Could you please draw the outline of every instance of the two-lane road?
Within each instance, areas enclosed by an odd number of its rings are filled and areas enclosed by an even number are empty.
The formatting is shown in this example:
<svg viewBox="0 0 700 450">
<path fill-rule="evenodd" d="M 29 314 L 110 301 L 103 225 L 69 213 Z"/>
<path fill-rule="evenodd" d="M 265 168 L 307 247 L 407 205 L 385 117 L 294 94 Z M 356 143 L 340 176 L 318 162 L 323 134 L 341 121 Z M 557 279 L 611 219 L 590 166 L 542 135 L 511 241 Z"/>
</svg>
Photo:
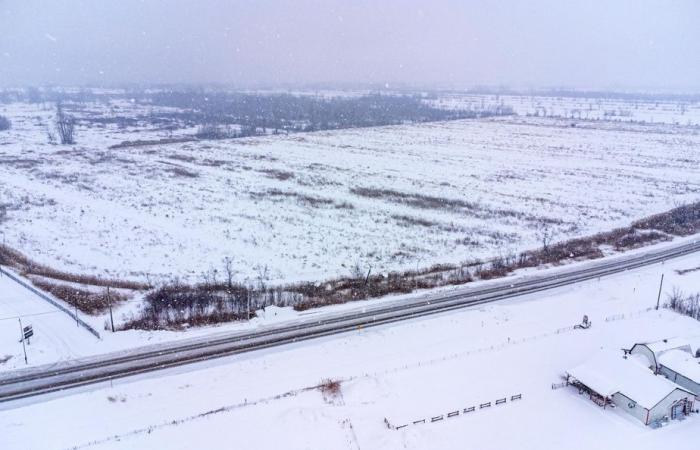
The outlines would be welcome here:
<svg viewBox="0 0 700 450">
<path fill-rule="evenodd" d="M 7 401 L 108 380 L 210 359 L 354 330 L 360 327 L 370 327 L 505 299 L 572 284 L 656 263 L 700 251 L 700 241 L 693 241 L 578 265 L 562 270 L 544 271 L 540 274 L 516 280 L 508 279 L 486 285 L 468 286 L 456 292 L 436 294 L 402 301 L 382 302 L 340 313 L 315 315 L 306 319 L 282 323 L 257 330 L 225 333 L 136 349 L 115 354 L 109 354 L 0 375 L 0 401 Z"/>
</svg>

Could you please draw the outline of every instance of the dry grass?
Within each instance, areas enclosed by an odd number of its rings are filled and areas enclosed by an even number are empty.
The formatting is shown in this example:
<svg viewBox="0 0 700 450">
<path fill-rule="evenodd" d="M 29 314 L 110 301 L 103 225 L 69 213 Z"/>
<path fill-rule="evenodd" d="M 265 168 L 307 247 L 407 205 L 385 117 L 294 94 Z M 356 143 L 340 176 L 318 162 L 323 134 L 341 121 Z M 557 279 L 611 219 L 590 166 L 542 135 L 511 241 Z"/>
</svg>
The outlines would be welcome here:
<svg viewBox="0 0 700 450">
<path fill-rule="evenodd" d="M 165 170 L 177 177 L 190 178 L 197 178 L 199 177 L 199 173 L 180 167 L 172 167 L 174 168 L 169 168 Z"/>
<path fill-rule="evenodd" d="M 95 315 L 105 312 L 108 308 L 110 299 L 113 305 L 127 300 L 126 296 L 112 291 L 108 297 L 106 289 L 99 292 L 95 292 L 77 288 L 69 285 L 52 283 L 41 280 L 32 280 L 33 284 L 44 291 L 48 292 L 72 306 L 76 307 L 85 314 Z"/>
<path fill-rule="evenodd" d="M 337 380 L 327 379 L 321 382 L 317 387 L 326 402 L 331 403 L 338 399 L 342 396 L 341 382 Z"/>
<path fill-rule="evenodd" d="M 158 145 L 180 143 L 190 142 L 197 141 L 197 138 L 183 137 L 185 138 L 167 138 L 155 140 L 146 140 L 124 141 L 118 144 L 112 145 L 108 148 L 111 149 L 138 147 Z"/>
<path fill-rule="evenodd" d="M 262 169 L 258 171 L 263 173 L 269 178 L 276 179 L 281 181 L 285 181 L 294 178 L 295 176 L 293 173 L 285 171 L 273 169 Z"/>
<path fill-rule="evenodd" d="M 134 281 L 126 280 L 104 278 L 92 275 L 76 274 L 57 270 L 47 266 L 36 263 L 21 253 L 7 246 L 0 245 L 0 264 L 15 268 L 24 276 L 33 275 L 51 279 L 85 285 L 116 288 L 134 290 L 146 290 L 151 288 L 148 284 Z"/>
</svg>

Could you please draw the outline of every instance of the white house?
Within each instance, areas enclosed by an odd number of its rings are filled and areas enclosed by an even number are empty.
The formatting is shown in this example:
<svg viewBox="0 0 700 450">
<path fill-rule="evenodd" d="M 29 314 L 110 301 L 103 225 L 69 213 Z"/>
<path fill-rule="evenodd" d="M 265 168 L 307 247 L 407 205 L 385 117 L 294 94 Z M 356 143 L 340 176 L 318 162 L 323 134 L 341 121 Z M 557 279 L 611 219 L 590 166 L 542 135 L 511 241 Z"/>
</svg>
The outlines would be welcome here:
<svg viewBox="0 0 700 450">
<path fill-rule="evenodd" d="M 642 343 L 634 345 L 630 351 L 632 355 L 643 356 L 650 369 L 657 373 L 661 374 L 670 380 L 700 397 L 700 358 L 695 358 L 692 345 L 684 339 L 674 338 L 646 344 Z"/>
<path fill-rule="evenodd" d="M 601 351 L 582 364 L 568 371 L 567 378 L 569 383 L 579 388 L 580 393 L 587 393 L 593 401 L 602 406 L 612 405 L 632 415 L 646 425 L 654 424 L 667 419 L 677 419 L 692 412 L 695 398 L 694 394 L 661 376 L 655 375 L 634 358 L 624 357 L 616 352 L 608 351 Z"/>
</svg>

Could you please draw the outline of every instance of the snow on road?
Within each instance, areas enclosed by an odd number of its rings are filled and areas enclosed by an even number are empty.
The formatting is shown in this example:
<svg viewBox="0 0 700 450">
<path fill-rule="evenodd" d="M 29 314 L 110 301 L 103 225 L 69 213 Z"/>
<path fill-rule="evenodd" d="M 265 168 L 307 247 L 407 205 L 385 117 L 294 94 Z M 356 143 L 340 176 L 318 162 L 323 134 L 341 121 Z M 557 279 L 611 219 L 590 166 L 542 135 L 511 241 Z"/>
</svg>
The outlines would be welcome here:
<svg viewBox="0 0 700 450">
<path fill-rule="evenodd" d="M 100 343 L 96 338 L 82 327 L 77 327 L 75 322 L 68 315 L 4 275 L 0 275 L 0 362 L 0 371 L 25 367 L 22 345 L 20 341 L 20 329 L 18 317 L 22 318 L 23 326 L 32 325 L 34 333 L 26 347 L 29 365 L 50 363 L 82 356 L 93 353 Z"/>
<path fill-rule="evenodd" d="M 676 336 L 700 338 L 700 323 L 666 310 L 654 311 L 660 275 L 665 273 L 664 295 L 677 288 L 690 292 L 700 291 L 700 270 L 678 274 L 676 270 L 700 267 L 700 254 L 572 286 L 535 294 L 505 302 L 435 316 L 218 360 L 115 382 L 114 387 L 94 389 L 26 406 L 1 405 L 0 417 L 0 448 L 49 450 L 70 448 L 119 449 L 145 448 L 348 449 L 408 448 L 413 449 L 548 449 L 635 448 L 645 450 L 696 442 L 700 421 L 698 414 L 659 430 L 650 430 L 624 413 L 610 409 L 603 410 L 570 388 L 551 389 L 563 372 L 585 360 L 600 348 L 619 349 L 640 342 Z M 384 418 L 397 425 L 512 395 L 523 394 L 522 400 L 436 423 L 412 425 L 398 431 L 386 429 Z M 312 387 L 326 379 L 343 379 L 339 395 L 325 394 Z M 571 330 L 586 313 L 594 324 L 590 330 Z"/>
</svg>

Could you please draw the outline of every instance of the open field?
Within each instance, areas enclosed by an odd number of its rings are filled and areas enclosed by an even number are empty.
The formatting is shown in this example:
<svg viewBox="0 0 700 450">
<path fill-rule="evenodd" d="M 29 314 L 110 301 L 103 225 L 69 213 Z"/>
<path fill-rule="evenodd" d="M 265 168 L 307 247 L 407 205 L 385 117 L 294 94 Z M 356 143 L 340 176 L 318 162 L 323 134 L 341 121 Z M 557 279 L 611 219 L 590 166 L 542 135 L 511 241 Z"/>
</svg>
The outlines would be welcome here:
<svg viewBox="0 0 700 450">
<path fill-rule="evenodd" d="M 77 448 L 97 449 L 218 447 L 223 438 L 242 448 L 336 449 L 416 448 L 445 449 L 460 448 L 556 450 L 562 449 L 625 448 L 633 441 L 639 449 L 652 450 L 669 444 L 684 445 L 697 440 L 698 414 L 653 431 L 619 409 L 602 409 L 572 387 L 552 390 L 564 372 L 586 360 L 602 347 L 616 351 L 634 344 L 682 335 L 698 343 L 700 323 L 665 309 L 653 311 L 660 275 L 666 274 L 663 299 L 676 288 L 697 293 L 700 271 L 680 273 L 700 264 L 696 254 L 652 266 L 504 302 L 336 336 L 223 359 L 114 382 L 114 386 L 95 386 L 22 406 L 5 404 L 0 412 L 0 444 L 7 448 L 54 450 Z M 395 425 L 440 415 L 476 404 L 477 411 L 434 423 L 412 425 L 400 430 L 387 429 L 384 419 Z M 522 399 L 480 411 L 478 404 L 521 393 Z M 593 323 L 591 330 L 572 330 L 586 313 Z M 338 390 L 317 387 L 326 379 L 341 381 Z M 275 429 L 269 433 L 250 432 L 263 426 Z"/>
<path fill-rule="evenodd" d="M 540 246 L 544 227 L 555 241 L 613 228 L 681 203 L 697 200 L 700 189 L 700 132 L 691 127 L 584 121 L 572 128 L 569 121 L 530 117 L 461 121 L 225 140 L 192 142 L 107 149 L 111 145 L 126 140 L 163 138 L 168 135 L 163 129 L 121 128 L 114 124 L 78 128 L 76 146 L 47 145 L 44 130 L 52 111 L 25 104 L 0 105 L 0 113 L 9 117 L 14 128 L 0 135 L 0 197 L 8 212 L 3 228 L 7 243 L 41 263 L 67 271 L 140 281 L 179 278 L 198 282 L 203 272 L 216 270 L 221 280 L 224 258 L 231 257 L 236 280 L 252 282 L 314 280 L 349 274 L 354 266 L 375 273 L 498 256 Z M 81 114 L 108 114 L 109 106 L 90 103 Z"/>
<path fill-rule="evenodd" d="M 443 93 L 428 102 L 432 105 L 448 109 L 461 108 L 482 108 L 501 104 L 510 106 L 518 115 L 527 116 L 552 117 L 600 121 L 671 124 L 685 126 L 700 126 L 700 102 L 697 98 L 673 99 L 655 98 L 654 96 L 638 97 L 620 94 L 616 97 L 592 96 L 574 96 L 534 95 L 491 95 L 456 93 Z"/>
<path fill-rule="evenodd" d="M 39 262 L 74 272 L 144 281 L 178 278 L 200 281 L 202 272 L 217 270 L 221 278 L 224 258 L 232 258 L 236 279 L 276 281 L 313 280 L 348 274 L 354 266 L 379 272 L 504 255 L 540 246 L 544 227 L 555 240 L 590 234 L 622 225 L 680 203 L 697 200 L 700 189 L 700 133 L 696 128 L 586 121 L 573 128 L 568 121 L 529 117 L 462 121 L 226 140 L 192 142 L 107 149 L 116 142 L 166 136 L 164 131 L 119 129 L 116 124 L 77 129 L 77 146 L 47 145 L 44 130 L 52 111 L 23 104 L 1 106 L 0 113 L 12 119 L 13 129 L 0 135 L 0 192 L 8 213 L 3 229 L 7 243 Z M 109 107 L 93 103 L 84 109 L 94 114 Z"/>
</svg>

